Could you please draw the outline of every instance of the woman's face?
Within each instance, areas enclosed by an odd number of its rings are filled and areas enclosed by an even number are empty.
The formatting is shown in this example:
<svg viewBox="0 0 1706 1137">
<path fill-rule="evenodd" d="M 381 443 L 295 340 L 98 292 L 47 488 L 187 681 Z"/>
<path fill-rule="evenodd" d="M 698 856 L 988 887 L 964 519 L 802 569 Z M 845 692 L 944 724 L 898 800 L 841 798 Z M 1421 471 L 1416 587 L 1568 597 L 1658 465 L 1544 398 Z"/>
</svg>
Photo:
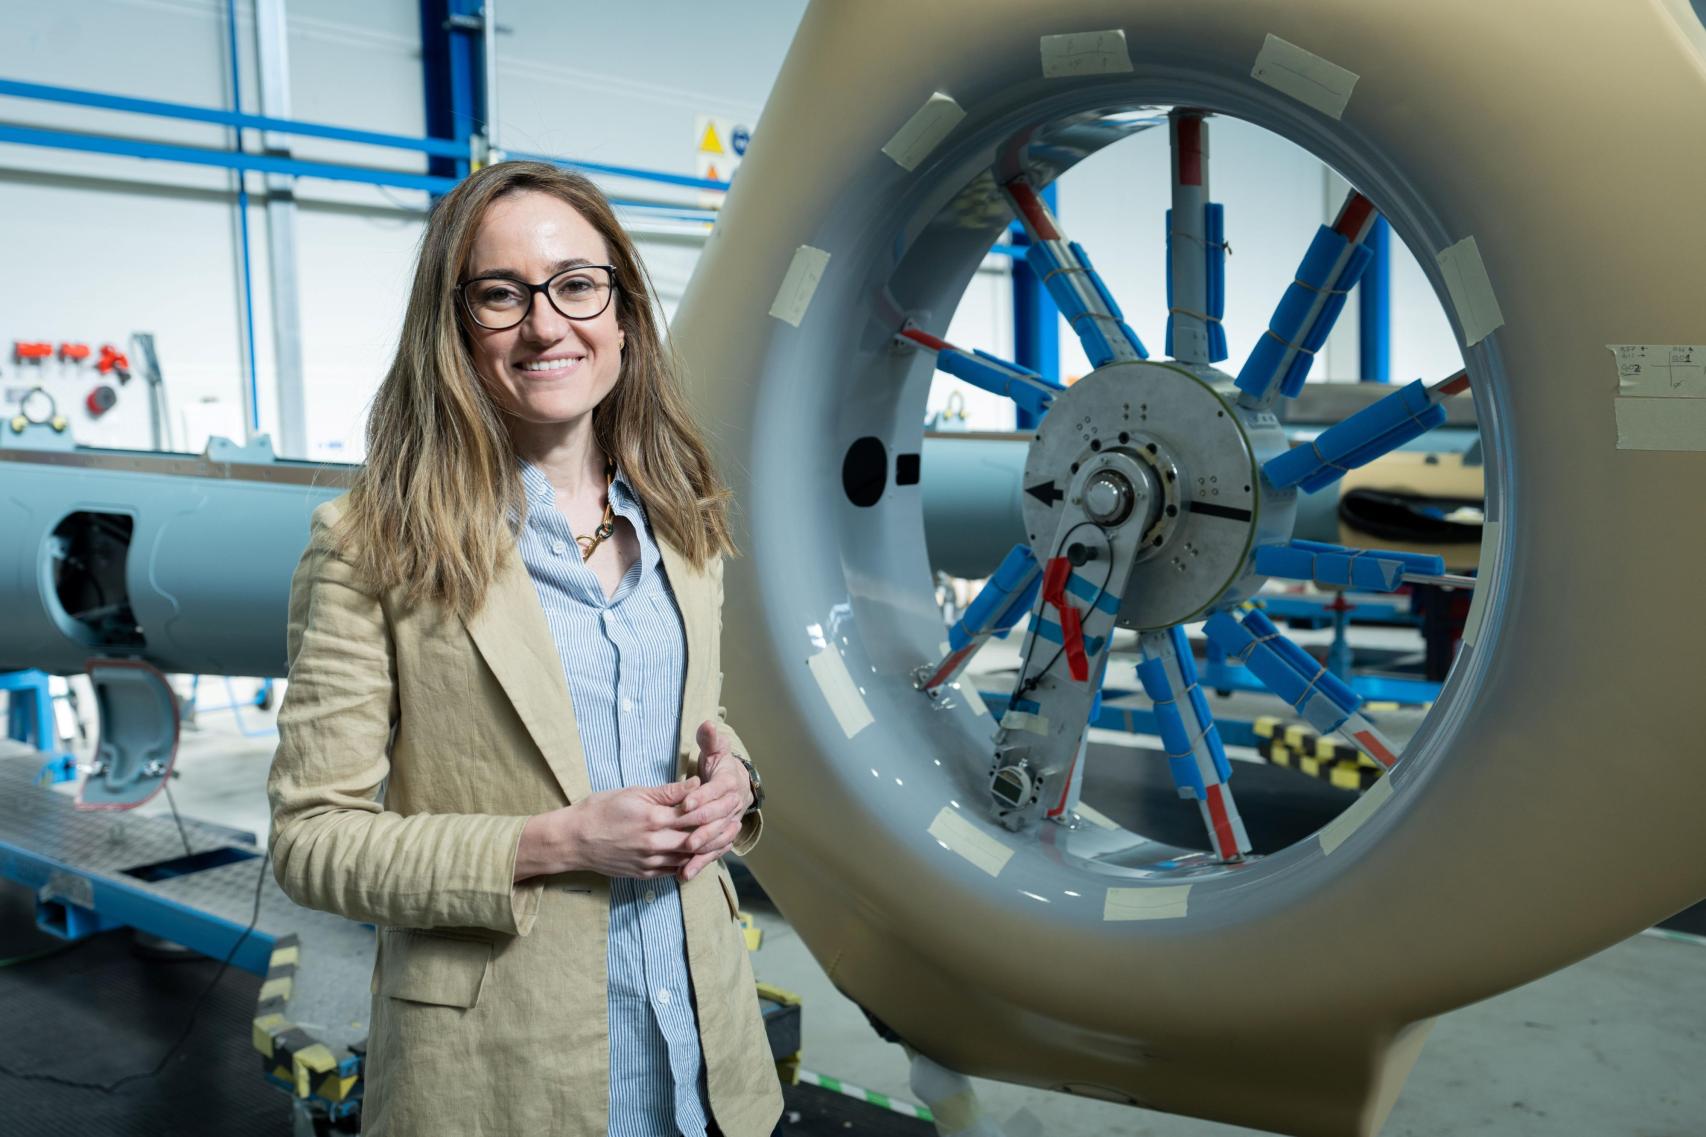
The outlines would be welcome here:
<svg viewBox="0 0 1706 1137">
<path fill-rule="evenodd" d="M 533 294 L 525 317 L 514 327 L 496 331 L 480 326 L 464 314 L 476 370 L 505 410 L 523 421 L 543 425 L 569 422 L 588 414 L 613 388 L 618 378 L 625 335 L 617 324 L 619 297 L 613 295 L 607 309 L 592 319 L 572 320 L 562 315 L 540 294 Z M 551 194 L 529 191 L 505 196 L 490 204 L 475 236 L 464 280 L 499 275 L 534 284 L 543 282 L 577 263 L 600 265 L 611 263 L 605 242 L 596 229 L 573 207 Z"/>
</svg>

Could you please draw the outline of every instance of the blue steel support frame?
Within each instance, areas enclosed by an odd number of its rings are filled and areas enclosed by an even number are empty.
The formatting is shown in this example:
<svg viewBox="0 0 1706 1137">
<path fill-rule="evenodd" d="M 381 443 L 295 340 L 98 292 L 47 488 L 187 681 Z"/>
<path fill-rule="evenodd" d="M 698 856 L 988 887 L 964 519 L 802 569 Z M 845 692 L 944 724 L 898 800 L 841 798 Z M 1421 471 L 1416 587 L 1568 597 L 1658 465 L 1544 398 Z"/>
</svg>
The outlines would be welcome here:
<svg viewBox="0 0 1706 1137">
<path fill-rule="evenodd" d="M 248 221 L 249 203 L 244 169 L 238 168 L 233 171 L 237 194 L 237 208 L 243 311 L 243 335 L 248 386 L 249 434 L 259 432 L 260 419 L 250 234 Z M 232 109 L 235 114 L 242 115 L 242 86 L 237 28 L 236 0 L 227 0 L 227 26 Z M 240 156 L 244 153 L 241 127 L 234 130 L 233 151 Z"/>
<path fill-rule="evenodd" d="M 481 0 L 419 0 L 426 133 L 431 137 L 451 140 L 461 149 L 458 157 L 435 155 L 429 158 L 428 171 L 431 176 L 459 180 L 470 172 L 473 136 L 483 133 L 485 123 Z"/>
<path fill-rule="evenodd" d="M 1360 376 L 1363 382 L 1391 383 L 1390 347 L 1391 343 L 1391 227 L 1384 217 L 1377 217 L 1365 243 L 1373 256 L 1359 284 L 1360 346 Z"/>
<path fill-rule="evenodd" d="M 1010 234 L 1010 244 L 1000 251 L 1012 250 L 1013 264 L 1011 277 L 1013 298 L 1014 362 L 1037 373 L 1058 384 L 1060 379 L 1059 313 L 1053 301 L 1040 279 L 1023 258 L 1029 239 L 1021 228 Z M 1016 430 L 1034 430 L 1041 419 L 1016 406 Z M 1052 183 L 1042 189 L 1040 196 L 1052 213 L 1059 217 L 1056 186 Z"/>
</svg>

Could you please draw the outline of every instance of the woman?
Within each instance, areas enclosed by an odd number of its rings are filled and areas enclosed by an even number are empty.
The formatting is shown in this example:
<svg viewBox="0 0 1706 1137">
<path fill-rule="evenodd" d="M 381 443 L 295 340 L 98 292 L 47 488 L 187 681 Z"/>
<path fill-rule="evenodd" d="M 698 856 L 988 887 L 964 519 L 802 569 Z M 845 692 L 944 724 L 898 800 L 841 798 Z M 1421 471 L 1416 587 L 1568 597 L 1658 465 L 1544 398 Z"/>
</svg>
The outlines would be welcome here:
<svg viewBox="0 0 1706 1137">
<path fill-rule="evenodd" d="M 721 558 L 730 548 L 723 490 L 679 396 L 638 255 L 602 195 L 587 179 L 538 163 L 503 163 L 475 173 L 439 202 L 427 223 L 397 354 L 370 414 L 368 459 L 349 493 L 315 510 L 309 546 L 293 580 L 289 620 L 290 675 L 271 778 L 272 850 L 280 886 L 297 902 L 379 926 L 372 1018 L 365 1072 L 364 1132 L 385 1135 L 769 1135 L 782 1105 L 723 855 L 757 841 L 756 777 L 718 707 Z"/>
</svg>

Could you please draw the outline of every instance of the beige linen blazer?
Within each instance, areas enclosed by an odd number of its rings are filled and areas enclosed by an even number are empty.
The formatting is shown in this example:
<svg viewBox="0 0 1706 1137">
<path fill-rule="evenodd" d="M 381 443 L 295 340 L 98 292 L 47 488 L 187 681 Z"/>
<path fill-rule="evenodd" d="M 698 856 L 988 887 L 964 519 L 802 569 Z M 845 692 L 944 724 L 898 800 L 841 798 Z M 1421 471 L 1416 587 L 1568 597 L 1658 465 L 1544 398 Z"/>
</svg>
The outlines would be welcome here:
<svg viewBox="0 0 1706 1137">
<path fill-rule="evenodd" d="M 292 900 L 378 926 L 364 1104 L 364 1132 L 375 1137 L 605 1137 L 609 1104 L 606 969 L 609 878 L 580 871 L 512 883 L 520 832 L 527 817 L 583 799 L 591 790 L 563 671 L 537 593 L 518 552 L 510 551 L 479 614 L 464 622 L 433 603 L 406 609 L 396 593 L 368 589 L 327 542 L 348 495 L 315 509 L 309 545 L 293 577 L 288 622 L 289 683 L 278 718 L 279 741 L 268 784 L 275 874 Z M 712 1113 L 728 1137 L 768 1137 L 780 1114 L 781 1099 L 727 869 L 719 861 L 679 889 Z M 723 718 L 720 697 L 721 560 L 698 570 L 660 539 L 661 558 L 684 621 L 687 653 L 678 754 L 681 777 L 695 772 L 697 724 Z M 758 837 L 762 819 L 754 814 L 735 845 L 743 853 Z"/>
</svg>

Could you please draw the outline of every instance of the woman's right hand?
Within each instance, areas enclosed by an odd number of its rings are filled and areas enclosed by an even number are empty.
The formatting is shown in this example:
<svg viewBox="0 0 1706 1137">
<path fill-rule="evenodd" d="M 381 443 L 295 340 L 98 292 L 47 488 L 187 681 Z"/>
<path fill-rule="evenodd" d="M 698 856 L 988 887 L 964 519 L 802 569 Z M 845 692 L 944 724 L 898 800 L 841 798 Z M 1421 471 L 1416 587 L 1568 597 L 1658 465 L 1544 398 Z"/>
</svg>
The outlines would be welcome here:
<svg viewBox="0 0 1706 1137">
<path fill-rule="evenodd" d="M 609 877 L 652 878 L 673 875 L 693 857 L 686 844 L 693 830 L 681 828 L 681 802 L 701 784 L 696 776 L 655 787 L 629 787 L 595 793 L 564 808 L 531 817 L 523 827 L 514 879 L 571 871 L 593 871 Z"/>
</svg>

